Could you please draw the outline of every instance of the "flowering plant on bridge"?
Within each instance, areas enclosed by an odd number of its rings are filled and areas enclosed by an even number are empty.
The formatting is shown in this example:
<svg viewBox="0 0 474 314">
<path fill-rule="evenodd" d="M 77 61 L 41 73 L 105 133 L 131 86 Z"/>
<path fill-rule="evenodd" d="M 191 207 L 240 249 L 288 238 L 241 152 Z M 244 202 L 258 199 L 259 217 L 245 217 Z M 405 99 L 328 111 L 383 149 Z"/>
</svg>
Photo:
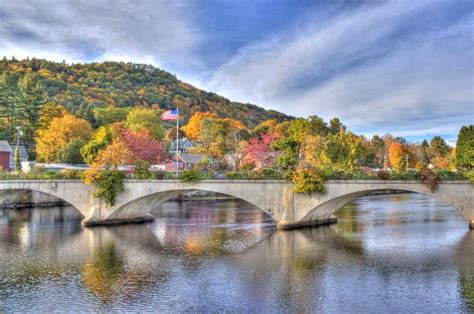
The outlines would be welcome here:
<svg viewBox="0 0 474 314">
<path fill-rule="evenodd" d="M 293 191 L 299 193 L 324 192 L 324 178 L 320 175 L 316 169 L 312 168 L 304 168 L 298 165 L 298 168 L 294 171 L 293 176 L 293 182 L 294 184 Z"/>
<path fill-rule="evenodd" d="M 420 175 L 421 182 L 429 188 L 431 192 L 434 192 L 438 187 L 439 182 L 439 178 L 437 174 L 427 167 L 425 167 L 425 168 L 421 170 Z"/>
<path fill-rule="evenodd" d="M 116 198 L 124 189 L 124 184 L 125 174 L 122 172 L 114 170 L 102 170 L 95 176 L 94 181 L 96 188 L 94 192 L 95 197 L 103 198 L 105 202 L 107 207 L 115 206 Z"/>
</svg>

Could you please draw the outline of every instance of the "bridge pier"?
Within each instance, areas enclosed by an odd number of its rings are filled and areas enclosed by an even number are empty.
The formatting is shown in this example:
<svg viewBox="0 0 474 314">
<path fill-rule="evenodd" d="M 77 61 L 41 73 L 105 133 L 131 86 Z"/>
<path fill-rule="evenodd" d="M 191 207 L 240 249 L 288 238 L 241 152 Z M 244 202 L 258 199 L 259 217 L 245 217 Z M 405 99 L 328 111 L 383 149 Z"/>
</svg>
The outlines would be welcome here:
<svg viewBox="0 0 474 314">
<path fill-rule="evenodd" d="M 82 225 L 88 227 L 98 226 L 111 225 L 121 224 L 136 223 L 140 223 L 151 222 L 155 220 L 155 216 L 151 214 L 146 214 L 145 216 L 141 217 L 136 217 L 124 219 L 107 219 L 101 220 L 90 217 L 83 220 L 81 222 Z"/>
<path fill-rule="evenodd" d="M 316 219 L 305 221 L 301 221 L 294 223 L 283 221 L 278 222 L 277 224 L 277 228 L 280 229 L 285 230 L 298 228 L 311 227 L 333 224 L 338 222 L 338 218 L 333 215 L 331 217 L 327 218 Z"/>
</svg>

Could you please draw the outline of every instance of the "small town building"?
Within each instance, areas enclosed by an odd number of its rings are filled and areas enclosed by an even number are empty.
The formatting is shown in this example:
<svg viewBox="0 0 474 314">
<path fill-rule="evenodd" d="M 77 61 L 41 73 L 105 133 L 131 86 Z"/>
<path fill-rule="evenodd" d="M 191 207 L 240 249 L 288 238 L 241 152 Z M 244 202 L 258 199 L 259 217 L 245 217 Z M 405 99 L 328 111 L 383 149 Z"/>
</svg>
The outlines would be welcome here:
<svg viewBox="0 0 474 314">
<path fill-rule="evenodd" d="M 232 154 L 227 154 L 221 159 L 221 163 L 226 170 L 236 171 L 240 161 L 240 158 L 238 154 L 234 154 L 230 153 Z"/>
<path fill-rule="evenodd" d="M 12 148 L 7 141 L 3 140 L 0 140 L 0 167 L 4 170 L 10 171 L 12 169 L 10 166 L 10 162 L 13 157 L 13 152 Z"/>
<path fill-rule="evenodd" d="M 188 154 L 182 153 L 184 154 L 178 154 L 178 170 L 190 170 L 196 167 L 200 167 L 201 171 L 210 170 L 216 170 L 218 165 L 217 159 L 208 156 L 204 154 Z M 166 171 L 176 171 L 176 154 L 173 159 L 169 159 L 165 161 Z"/>
<path fill-rule="evenodd" d="M 178 147 L 178 153 L 182 154 L 184 153 L 188 153 L 189 149 L 190 148 L 195 146 L 195 144 L 190 140 L 186 138 L 182 138 L 177 141 L 173 141 L 172 145 L 170 146 L 169 153 L 174 154 L 176 153 L 176 147 Z"/>
</svg>

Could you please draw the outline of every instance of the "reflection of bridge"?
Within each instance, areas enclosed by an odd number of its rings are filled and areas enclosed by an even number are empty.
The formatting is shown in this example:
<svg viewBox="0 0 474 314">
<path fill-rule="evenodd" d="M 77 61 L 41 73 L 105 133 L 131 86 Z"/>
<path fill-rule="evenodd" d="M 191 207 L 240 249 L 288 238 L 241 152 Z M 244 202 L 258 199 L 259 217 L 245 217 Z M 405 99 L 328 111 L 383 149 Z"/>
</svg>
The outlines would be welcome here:
<svg viewBox="0 0 474 314">
<path fill-rule="evenodd" d="M 149 212 L 160 204 L 183 193 L 194 190 L 210 191 L 230 195 L 251 203 L 270 215 L 277 222 L 277 226 L 281 228 L 288 228 L 322 224 L 334 221 L 333 213 L 347 203 L 356 198 L 375 191 L 394 190 L 408 191 L 425 194 L 452 206 L 460 212 L 470 223 L 470 227 L 474 229 L 474 186 L 467 182 L 453 181 L 440 183 L 438 189 L 432 193 L 428 188 L 417 181 L 331 181 L 325 184 L 326 193 L 299 194 L 292 191 L 292 184 L 286 181 L 266 180 L 257 181 L 253 180 L 209 180 L 196 183 L 186 183 L 175 180 L 127 180 L 125 184 L 125 191 L 119 195 L 115 206 L 107 208 L 102 200 L 93 197 L 93 186 L 88 186 L 77 180 L 9 180 L 0 182 L 0 191 L 10 191 L 29 190 L 42 192 L 59 198 L 69 203 L 80 211 L 87 218 L 83 221 L 86 225 L 143 221 L 151 219 Z"/>
</svg>

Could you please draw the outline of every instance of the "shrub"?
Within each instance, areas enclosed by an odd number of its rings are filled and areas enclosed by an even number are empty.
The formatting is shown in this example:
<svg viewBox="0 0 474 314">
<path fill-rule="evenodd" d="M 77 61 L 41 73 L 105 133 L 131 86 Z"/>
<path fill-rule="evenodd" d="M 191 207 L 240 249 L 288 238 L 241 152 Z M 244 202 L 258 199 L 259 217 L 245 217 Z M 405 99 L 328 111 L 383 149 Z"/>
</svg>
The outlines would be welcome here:
<svg viewBox="0 0 474 314">
<path fill-rule="evenodd" d="M 466 175 L 469 181 L 469 182 L 474 184 L 474 169 L 472 170 L 470 170 Z"/>
<path fill-rule="evenodd" d="M 65 169 L 60 172 L 60 176 L 65 179 L 80 179 L 82 178 L 82 174 L 83 172 L 79 170 L 78 170 Z"/>
<path fill-rule="evenodd" d="M 298 167 L 295 171 L 293 175 L 293 182 L 294 184 L 293 191 L 297 193 L 324 192 L 324 178 L 314 169 L 305 169 Z"/>
<path fill-rule="evenodd" d="M 201 176 L 200 171 L 197 169 L 193 169 L 191 170 L 186 170 L 181 173 L 181 181 L 186 182 L 197 182 L 201 180 L 202 179 Z"/>
<path fill-rule="evenodd" d="M 96 186 L 94 194 L 95 197 L 100 197 L 104 199 L 107 206 L 111 206 L 115 205 L 117 195 L 124 190 L 124 182 L 125 174 L 119 171 L 115 170 L 103 170 L 96 174 L 94 178 L 94 182 Z"/>
<path fill-rule="evenodd" d="M 432 192 L 436 191 L 438 187 L 439 182 L 439 178 L 436 173 L 427 167 L 425 167 L 420 173 L 420 178 L 421 183 L 427 186 L 430 190 Z"/>
<path fill-rule="evenodd" d="M 159 171 L 152 173 L 152 177 L 155 179 L 161 179 L 159 180 L 165 179 L 166 175 L 166 173 L 167 172 L 159 170 L 161 171 Z"/>
<path fill-rule="evenodd" d="M 377 177 L 382 180 L 388 180 L 390 176 L 389 172 L 385 171 L 378 171 L 377 173 Z"/>
<path fill-rule="evenodd" d="M 143 179 L 148 179 L 152 178 L 152 174 L 150 170 L 149 171 L 150 165 L 150 163 L 146 161 L 139 159 L 135 162 L 134 167 L 134 171 L 133 176 L 134 178 Z"/>
<path fill-rule="evenodd" d="M 38 174 L 45 173 L 46 171 L 46 167 L 43 165 L 36 165 L 31 172 L 34 173 Z"/>
<path fill-rule="evenodd" d="M 227 172 L 226 174 L 225 172 L 225 177 L 231 179 L 242 179 L 242 173 L 240 172 Z"/>
</svg>

